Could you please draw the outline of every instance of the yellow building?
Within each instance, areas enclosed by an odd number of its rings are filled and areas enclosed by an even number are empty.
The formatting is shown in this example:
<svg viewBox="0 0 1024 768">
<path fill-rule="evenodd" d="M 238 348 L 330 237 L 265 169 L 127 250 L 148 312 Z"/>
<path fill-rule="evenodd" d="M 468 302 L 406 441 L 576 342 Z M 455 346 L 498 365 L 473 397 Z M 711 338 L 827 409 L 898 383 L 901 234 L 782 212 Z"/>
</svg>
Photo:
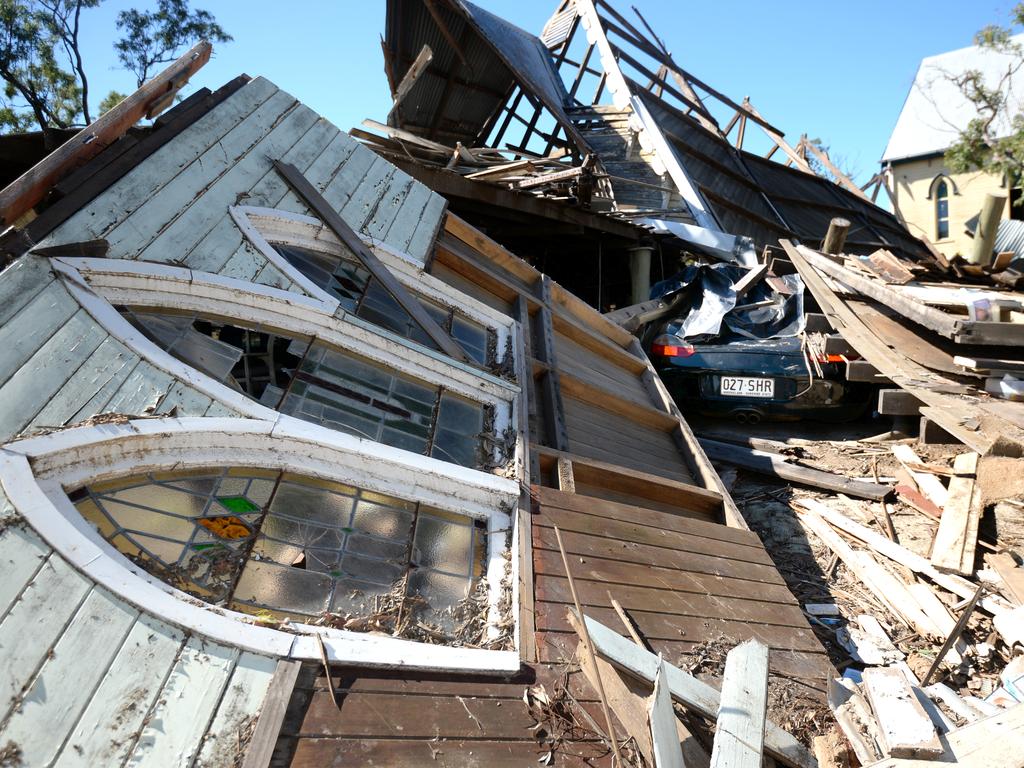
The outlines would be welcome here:
<svg viewBox="0 0 1024 768">
<path fill-rule="evenodd" d="M 980 172 L 952 173 L 944 161 L 944 151 L 957 140 L 959 132 L 977 113 L 950 78 L 970 70 L 980 71 L 989 87 L 995 87 L 1003 81 L 1009 65 L 1015 60 L 1012 56 L 973 46 L 923 59 L 882 158 L 882 163 L 895 213 L 904 221 L 912 233 L 928 239 L 947 257 L 971 252 L 972 237 L 967 230 L 967 223 L 980 212 L 986 193 L 1005 195 L 1010 200 L 1003 210 L 1003 218 L 1024 219 L 1024 207 L 1010 204 L 1019 196 L 1019 189 L 1009 190 L 1003 176 Z M 1007 109 L 994 122 L 997 136 L 1010 132 L 1011 119 L 1024 105 L 1024 77 L 1024 72 L 1015 79 L 1006 77 L 1002 87 L 1007 96 Z M 1024 34 L 1013 39 L 1024 46 Z"/>
</svg>

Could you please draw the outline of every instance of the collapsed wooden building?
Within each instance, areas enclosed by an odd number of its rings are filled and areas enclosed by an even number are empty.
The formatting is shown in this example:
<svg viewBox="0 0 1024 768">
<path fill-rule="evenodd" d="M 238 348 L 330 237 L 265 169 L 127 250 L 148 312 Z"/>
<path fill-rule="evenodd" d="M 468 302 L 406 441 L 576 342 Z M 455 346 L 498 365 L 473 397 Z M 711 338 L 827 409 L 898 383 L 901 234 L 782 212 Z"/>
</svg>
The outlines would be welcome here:
<svg viewBox="0 0 1024 768">
<path fill-rule="evenodd" d="M 346 134 L 267 79 L 242 77 L 174 104 L 176 92 L 211 54 L 203 44 L 0 191 L 0 563 L 0 756 L 11 765 L 293 766 L 330 765 L 664 765 L 666 743 L 690 765 L 708 765 L 711 753 L 742 755 L 742 763 L 813 767 L 807 721 L 823 710 L 836 671 L 769 553 L 749 526 L 634 335 L 595 310 L 628 302 L 685 255 L 756 265 L 768 256 L 786 262 L 780 237 L 816 245 L 837 215 L 854 222 L 845 244 L 852 257 L 883 247 L 912 262 L 933 256 L 834 167 L 824 179 L 811 169 L 831 162 L 812 142 L 791 144 L 747 102 L 737 104 L 689 74 L 605 2 L 565 2 L 538 38 L 467 2 L 389 0 L 385 55 L 396 104 L 387 122 Z M 679 662 L 719 638 L 767 685 L 742 698 L 728 672 L 722 693 Z M 748 125 L 762 127 L 785 163 L 743 150 Z M 946 757 L 974 754 L 977 730 L 945 741 Z M 723 128 L 703 104 L 710 98 L 736 112 Z M 591 103 L 576 98 L 589 77 L 599 85 Z M 1003 731 L 1018 739 L 1022 709 Z M 158 116 L 150 128 L 127 130 L 143 116 Z"/>
<path fill-rule="evenodd" d="M 157 113 L 210 52 L 201 46 L 3 190 L 2 361 L 0 392 L 3 593 L 0 623 L 1 743 L 9 759 L 25 765 L 233 765 L 316 764 L 331 760 L 400 764 L 473 759 L 517 766 L 557 752 L 559 764 L 611 761 L 605 741 L 585 724 L 562 734 L 534 729 L 523 687 L 546 685 L 593 711 L 598 695 L 579 671 L 566 672 L 578 642 L 565 613 L 572 601 L 554 532 L 560 530 L 585 612 L 612 623 L 611 594 L 669 661 L 712 631 L 770 646 L 772 671 L 810 698 L 822 698 L 831 667 L 800 610 L 632 337 L 555 282 L 446 210 L 445 200 L 264 79 L 240 77 L 215 91 L 202 89 L 163 114 L 143 136 L 120 136 L 140 115 Z M 789 765 L 811 765 L 810 753 L 778 728 L 768 734 L 767 750 Z M 700 689 L 705 716 L 718 694 Z"/>
</svg>

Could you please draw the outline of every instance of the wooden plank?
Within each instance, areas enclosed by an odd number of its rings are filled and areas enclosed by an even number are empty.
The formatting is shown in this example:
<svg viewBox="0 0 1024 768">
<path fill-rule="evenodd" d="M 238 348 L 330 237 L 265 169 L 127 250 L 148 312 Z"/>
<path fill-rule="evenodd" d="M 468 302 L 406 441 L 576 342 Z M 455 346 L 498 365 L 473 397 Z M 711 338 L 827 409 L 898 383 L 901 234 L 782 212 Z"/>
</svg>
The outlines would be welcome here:
<svg viewBox="0 0 1024 768">
<path fill-rule="evenodd" d="M 133 370 L 103 408 L 103 412 L 137 415 L 151 413 L 156 407 L 174 381 L 173 377 L 143 360 Z"/>
<path fill-rule="evenodd" d="M 784 239 L 781 243 L 809 289 L 833 324 L 864 358 L 868 359 L 880 372 L 899 386 L 915 395 L 929 406 L 926 415 L 979 454 L 1019 455 L 1024 448 L 1024 430 L 993 414 L 986 405 L 974 403 L 949 394 L 960 390 L 956 384 L 927 370 L 871 332 L 855 312 L 846 305 L 825 282 L 822 277 L 804 258 L 807 249 L 794 246 Z"/>
<path fill-rule="evenodd" d="M 114 142 L 139 120 L 170 99 L 209 59 L 213 47 L 206 41 L 201 41 L 123 101 L 84 128 L 71 139 L 9 184 L 0 191 L 0 224 L 9 225 L 42 200 L 48 190 L 64 176 Z"/>
<path fill-rule="evenodd" d="M 552 457 L 572 462 L 574 469 L 574 474 L 578 482 L 622 492 L 641 500 L 645 499 L 663 502 L 682 509 L 714 514 L 721 511 L 722 497 L 719 492 L 672 480 L 659 475 L 627 469 L 620 466 L 573 454 L 562 453 L 543 447 L 536 447 L 542 457 Z M 666 521 L 670 518 L 660 518 Z"/>
<path fill-rule="evenodd" d="M 604 659 L 595 656 L 593 662 L 583 648 L 579 647 L 576 657 L 591 686 L 596 690 L 598 677 L 602 681 L 610 708 L 627 733 L 635 739 L 637 748 L 647 761 L 653 764 L 652 743 L 645 702 L 649 690 L 647 686 L 631 677 L 626 676 Z"/>
<path fill-rule="evenodd" d="M 565 416 L 565 408 L 562 397 L 563 383 L 555 346 L 550 306 L 550 295 L 551 281 L 543 275 L 541 281 L 541 306 L 536 313 L 535 342 L 535 352 L 548 367 L 540 383 L 547 443 L 556 450 L 564 453 L 569 450 L 569 440 Z"/>
<path fill-rule="evenodd" d="M 243 153 L 229 162 L 203 171 L 215 177 L 202 188 L 202 195 L 195 196 L 197 182 L 176 186 L 178 192 L 191 196 L 187 201 L 170 200 L 165 203 L 171 206 L 172 219 L 161 227 L 139 252 L 137 258 L 158 261 L 164 260 L 156 254 L 173 253 L 188 254 L 218 225 L 228 227 L 235 224 L 226 214 L 228 206 L 238 203 L 239 196 L 254 186 L 268 171 L 270 158 L 284 157 L 321 118 L 312 110 L 294 101 L 290 95 L 282 92 L 264 105 L 269 109 L 273 104 L 282 112 L 271 119 L 269 115 L 253 129 L 258 132 L 266 131 L 253 145 L 240 149 Z M 165 189 L 156 200 L 161 201 L 169 194 Z M 266 259 L 260 254 L 261 268 Z"/>
<path fill-rule="evenodd" d="M 654 768 L 686 768 L 683 754 L 677 734 L 676 725 L 677 721 L 670 693 L 664 678 L 664 661 L 659 656 L 659 666 L 655 676 L 652 693 L 648 701 L 648 708 Z M 764 673 L 767 675 L 767 666 Z"/>
<path fill-rule="evenodd" d="M 50 269 L 48 260 L 29 255 L 20 258 L 0 272 L 0 326 L 4 326 L 41 292 L 54 282 L 55 278 Z"/>
<path fill-rule="evenodd" d="M 174 142 L 145 163 L 143 167 L 154 176 L 148 183 L 129 174 L 117 185 L 93 202 L 88 209 L 105 209 L 112 204 L 121 205 L 112 215 L 97 214 L 91 227 L 107 227 L 98 235 L 108 240 L 111 258 L 136 258 L 168 227 L 197 200 L 197 192 L 212 185 L 238 163 L 273 130 L 279 121 L 295 108 L 295 98 L 258 78 L 237 93 L 241 103 L 235 104 L 233 112 L 245 111 L 254 102 L 258 102 L 238 123 L 232 124 L 231 115 L 225 115 L 225 126 L 210 126 L 201 121 L 195 127 L 195 135 Z M 75 231 L 76 215 L 50 237 L 54 240 L 67 230 Z M 149 191 L 149 196 L 138 200 L 123 198 L 132 191 Z M 193 160 L 193 147 L 199 150 Z M 216 214 L 222 217 L 226 211 L 220 210 Z"/>
<path fill-rule="evenodd" d="M 979 456 L 975 453 L 963 453 L 955 458 L 953 468 L 956 474 L 951 478 L 946 501 L 933 544 L 930 560 L 937 568 L 969 576 L 973 575 L 979 523 L 984 503 L 975 481 Z M 926 475 L 937 481 L 934 475 Z"/>
<path fill-rule="evenodd" d="M 754 636 L 774 648 L 817 653 L 820 646 L 796 605 L 779 602 L 769 602 L 758 600 L 754 589 L 749 590 L 746 597 L 669 590 L 663 587 L 648 587 L 589 580 L 577 583 L 580 599 L 594 617 L 618 625 L 619 621 L 607 598 L 608 587 L 614 588 L 616 597 L 635 619 L 651 640 L 681 640 L 695 643 L 709 632 L 718 632 L 738 640 Z M 565 578 L 549 576 L 538 580 L 537 628 L 552 632 L 569 631 L 562 610 L 572 602 Z"/>
<path fill-rule="evenodd" d="M 183 643 L 184 634 L 178 629 L 162 623 L 150 616 L 142 615 L 129 632 L 78 721 L 56 764 L 64 768 L 91 768 L 102 765 L 122 765 L 158 695 Z"/>
<path fill-rule="evenodd" d="M 45 562 L 0 624 L 0 722 L 17 705 L 22 691 L 31 681 L 90 589 L 91 584 L 61 558 L 52 555 Z"/>
<path fill-rule="evenodd" d="M 879 725 L 886 754 L 892 757 L 937 757 L 942 754 L 943 749 L 931 720 L 918 701 L 902 671 L 894 668 L 872 667 L 863 671 L 864 686 Z"/>
<path fill-rule="evenodd" d="M 259 716 L 278 662 L 273 659 L 253 653 L 243 653 L 239 658 L 212 721 L 207 729 L 197 761 L 198 766 L 234 765 L 239 756 L 239 747 L 248 741 L 251 748 L 250 736 L 255 736 Z"/>
<path fill-rule="evenodd" d="M 674 417 L 649 405 L 636 402 L 561 371 L 559 378 L 563 394 L 626 417 L 638 423 L 663 432 L 669 432 L 677 425 Z"/>
<path fill-rule="evenodd" d="M 892 453 L 910 473 L 921 492 L 931 501 L 939 507 L 945 507 L 949 493 L 938 477 L 933 474 L 919 469 L 924 463 L 918 456 L 911 446 L 904 444 L 897 444 L 892 447 Z"/>
<path fill-rule="evenodd" d="M 864 585 L 896 616 L 925 636 L 939 638 L 940 632 L 919 607 L 907 591 L 906 584 L 881 566 L 869 553 L 855 550 L 814 511 L 797 512 L 800 522 L 826 544 L 851 570 Z"/>
<path fill-rule="evenodd" d="M 364 244 L 362 240 L 298 169 L 292 165 L 275 161 L 275 168 L 344 244 L 356 255 L 367 269 L 443 352 L 461 362 L 468 362 L 465 352 L 437 324 L 418 301 L 399 283 L 391 273 Z"/>
<path fill-rule="evenodd" d="M 270 762 L 301 666 L 301 662 L 281 659 L 277 662 L 264 699 L 262 699 L 262 706 L 242 763 L 242 768 L 266 768 Z"/>
<path fill-rule="evenodd" d="M 880 249 L 860 260 L 860 263 L 867 267 L 882 279 L 885 283 L 894 284 L 904 284 L 913 280 L 915 276 L 904 264 L 889 251 L 885 249 Z"/>
<path fill-rule="evenodd" d="M 125 378 L 138 362 L 139 358 L 114 337 L 107 337 L 94 352 L 49 401 L 29 424 L 29 429 L 37 427 L 62 427 L 74 422 L 76 416 L 113 381 L 122 373 Z"/>
<path fill-rule="evenodd" d="M 5 352 L 0 358 L 0 382 L 5 382 L 35 354 L 39 348 L 79 310 L 79 306 L 60 281 L 52 281 L 25 306 L 21 311 L 0 327 L 0 348 Z"/>
<path fill-rule="evenodd" d="M 0 732 L 0 742 L 18 744 L 21 758 L 26 765 L 50 765 L 60 752 L 66 738 L 85 708 L 138 615 L 138 611 L 100 589 L 92 589 L 21 698 L 20 705 Z"/>
<path fill-rule="evenodd" d="M 585 618 L 595 651 L 625 672 L 652 685 L 657 674 L 659 663 L 658 657 L 637 646 L 598 622 Z M 720 693 L 709 685 L 673 666 L 665 666 L 665 681 L 673 700 L 707 718 L 717 718 L 720 702 Z M 797 740 L 769 720 L 765 732 L 765 751 L 781 763 L 798 768 L 812 768 L 816 765 L 812 756 Z"/>
<path fill-rule="evenodd" d="M 546 516 L 554 515 L 556 510 L 564 510 L 586 515 L 604 518 L 629 528 L 619 528 L 614 531 L 594 531 L 599 534 L 614 537 L 622 536 L 630 540 L 643 541 L 643 539 L 629 539 L 630 534 L 625 531 L 634 531 L 640 536 L 648 532 L 640 530 L 641 526 L 668 528 L 677 533 L 686 533 L 718 541 L 734 542 L 763 552 L 763 545 L 753 532 L 728 528 L 716 523 L 639 509 L 631 505 L 590 498 L 580 498 L 548 488 L 538 487 L 537 494 Z"/>
<path fill-rule="evenodd" d="M 1001 580 L 1001 590 L 1014 602 L 1018 605 L 1024 605 L 1024 568 L 1019 567 L 1013 557 L 1007 553 L 985 554 L 985 561 L 999 576 Z"/>
<path fill-rule="evenodd" d="M 902 758 L 886 758 L 865 768 L 933 768 L 939 764 L 954 764 L 961 768 L 994 768 L 998 766 L 1021 766 L 1021 756 L 1024 752 L 1024 707 L 1016 706 L 1001 713 L 955 730 L 945 736 L 945 747 L 938 757 Z"/>
<path fill-rule="evenodd" d="M 25 524 L 20 524 L 16 521 L 14 509 L 0 492 L 0 519 L 13 520 L 0 530 L 0 568 L 5 576 L 0 581 L 0 621 L 14 605 L 18 597 L 35 576 L 50 553 L 49 547 Z"/>
<path fill-rule="evenodd" d="M 874 551 L 908 568 L 914 572 L 925 576 L 943 588 L 965 599 L 972 598 L 976 590 L 976 585 L 969 581 L 953 574 L 946 574 L 939 571 L 925 558 L 910 551 L 900 545 L 833 510 L 820 502 L 810 499 L 800 499 L 799 505 L 813 511 L 834 526 L 853 536 L 868 545 Z M 998 613 L 1011 607 L 1009 603 L 984 597 L 979 604 L 991 613 Z"/>
<path fill-rule="evenodd" d="M 125 766 L 190 764 L 199 752 L 203 736 L 221 698 L 239 654 L 238 650 L 209 643 L 196 637 L 187 641 L 161 690 L 158 698 L 136 740 Z"/>
<path fill-rule="evenodd" d="M 817 488 L 821 488 L 849 495 L 878 501 L 886 498 L 893 492 L 890 486 L 862 481 L 808 467 L 791 464 L 781 455 L 698 437 L 701 446 L 710 458 L 788 481 Z"/>
<path fill-rule="evenodd" d="M 727 655 L 711 761 L 712 768 L 760 768 L 764 746 L 767 698 L 768 670 L 768 647 L 754 641 L 747 641 L 733 648 Z"/>
<path fill-rule="evenodd" d="M 781 585 L 785 583 L 772 564 L 755 562 L 743 558 L 746 552 L 736 547 L 713 547 L 711 552 L 706 548 L 707 540 L 696 538 L 690 542 L 687 549 L 676 547 L 657 547 L 633 542 L 578 533 L 563 530 L 563 540 L 570 553 L 586 557 L 596 557 L 637 564 L 676 569 Z M 556 549 L 551 528 L 539 524 L 534 526 L 533 549 L 552 551 Z"/>
<path fill-rule="evenodd" d="M 121 221 L 125 220 L 182 173 L 192 173 L 189 169 L 194 162 L 227 136 L 254 111 L 277 92 L 277 87 L 263 78 L 256 78 L 237 91 L 221 104 L 191 125 L 171 143 L 162 147 L 144 162 L 129 171 L 112 186 L 71 216 L 51 233 L 45 242 L 102 237 Z"/>
<path fill-rule="evenodd" d="M 512 740 L 447 738 L 440 742 L 429 739 L 346 739 L 301 737 L 297 740 L 295 753 L 290 764 L 291 768 L 321 768 L 332 765 L 375 765 L 393 768 L 422 768 L 426 766 L 465 765 L 492 768 L 521 768 L 535 765 L 547 752 L 533 738 Z M 612 759 L 604 742 L 591 740 L 573 740 L 570 751 L 559 748 L 554 753 L 558 768 L 613 768 Z"/>
</svg>

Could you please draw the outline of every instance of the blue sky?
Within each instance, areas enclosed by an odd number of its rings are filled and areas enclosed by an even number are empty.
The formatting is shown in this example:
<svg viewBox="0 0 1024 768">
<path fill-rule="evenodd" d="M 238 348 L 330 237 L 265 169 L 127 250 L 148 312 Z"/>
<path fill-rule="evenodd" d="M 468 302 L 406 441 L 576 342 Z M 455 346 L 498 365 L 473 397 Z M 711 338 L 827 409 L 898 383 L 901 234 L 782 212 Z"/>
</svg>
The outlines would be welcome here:
<svg viewBox="0 0 1024 768">
<path fill-rule="evenodd" d="M 822 139 L 862 183 L 874 172 L 921 58 L 970 44 L 974 31 L 991 22 L 1005 23 L 1013 3 L 1008 0 L 866 0 L 842 2 L 792 0 L 784 4 L 750 0 L 612 0 L 620 12 L 631 14 L 630 4 L 637 5 L 664 40 L 680 65 L 737 101 L 748 95 L 759 111 L 795 144 L 802 132 Z M 194 83 L 215 88 L 241 73 L 266 76 L 346 131 L 368 117 L 383 119 L 390 106 L 379 41 L 384 29 L 385 0 L 291 0 L 193 0 L 193 4 L 212 12 L 235 40 L 215 47 L 215 57 L 195 78 Z M 96 104 L 112 88 L 127 92 L 135 86 L 131 74 L 117 69 L 112 47 L 117 11 L 131 6 L 146 7 L 145 1 L 107 0 L 100 8 L 84 12 L 84 52 Z M 556 0 L 475 0 L 480 5 L 536 33 L 556 6 Z"/>
</svg>

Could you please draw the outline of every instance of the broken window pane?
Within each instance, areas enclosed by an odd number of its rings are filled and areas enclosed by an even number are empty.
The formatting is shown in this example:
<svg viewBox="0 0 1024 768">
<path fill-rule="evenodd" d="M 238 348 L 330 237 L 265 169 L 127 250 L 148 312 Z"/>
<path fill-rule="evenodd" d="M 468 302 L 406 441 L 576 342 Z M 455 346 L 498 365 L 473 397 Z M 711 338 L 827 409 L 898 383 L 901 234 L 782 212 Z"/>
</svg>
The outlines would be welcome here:
<svg viewBox="0 0 1024 768">
<path fill-rule="evenodd" d="M 484 611 L 487 603 L 466 599 L 487 593 L 481 583 L 486 565 L 486 529 L 481 520 L 338 483 L 263 470 L 234 468 L 195 472 L 153 473 L 112 483 L 99 483 L 70 494 L 80 513 L 119 551 L 162 580 L 209 602 L 245 612 L 265 612 L 307 620 L 327 612 L 342 614 L 347 628 L 401 632 L 422 621 L 436 632 L 453 632 L 465 621 L 456 615 L 467 610 Z"/>
<path fill-rule="evenodd" d="M 284 243 L 275 243 L 274 248 L 287 260 L 315 284 L 337 298 L 343 308 L 372 323 L 435 350 L 437 346 L 423 330 L 379 282 L 370 275 L 351 252 L 344 248 L 344 255 L 334 255 Z M 444 331 L 454 339 L 472 360 L 482 366 L 489 366 L 488 351 L 488 328 L 466 317 L 456 310 L 450 310 L 421 296 L 416 296 L 418 301 Z"/>
<path fill-rule="evenodd" d="M 485 406 L 447 393 L 442 387 L 421 382 L 366 359 L 323 344 L 240 327 L 214 319 L 196 316 L 164 314 L 140 309 L 124 309 L 125 316 L 164 349 L 192 366 L 200 359 L 189 351 L 203 346 L 195 339 L 204 339 L 218 350 L 233 350 L 233 357 L 222 354 L 219 380 L 267 406 L 304 420 L 398 448 L 473 467 L 485 466 L 484 444 Z M 202 369 L 213 375 L 214 366 L 207 365 Z"/>
</svg>

